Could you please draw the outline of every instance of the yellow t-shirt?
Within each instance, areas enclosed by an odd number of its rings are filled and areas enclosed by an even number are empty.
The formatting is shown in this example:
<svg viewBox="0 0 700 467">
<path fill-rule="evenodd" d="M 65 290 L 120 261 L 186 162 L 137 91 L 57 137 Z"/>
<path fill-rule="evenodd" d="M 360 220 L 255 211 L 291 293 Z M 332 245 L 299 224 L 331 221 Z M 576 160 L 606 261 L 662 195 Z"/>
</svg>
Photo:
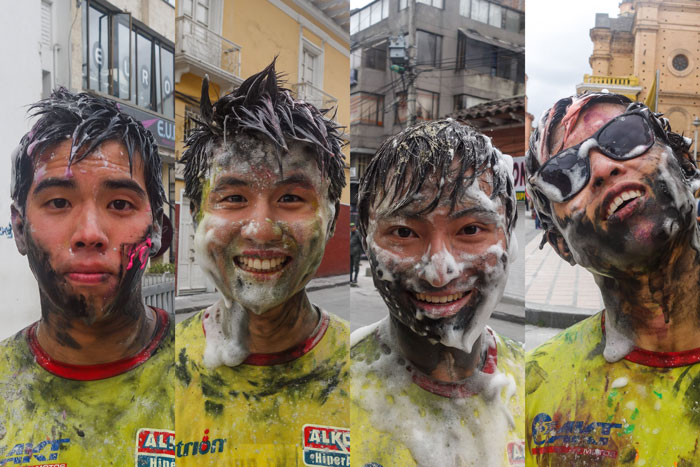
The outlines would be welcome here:
<svg viewBox="0 0 700 467">
<path fill-rule="evenodd" d="M 528 353 L 526 359 L 527 465 L 581 465 L 692 466 L 700 465 L 700 362 L 700 349 L 677 353 L 657 353 L 635 349 L 625 359 L 609 364 L 603 357 L 605 340 L 600 314 L 596 314 L 564 331 L 541 346 Z"/>
<path fill-rule="evenodd" d="M 69 365 L 53 360 L 39 347 L 35 337 L 36 323 L 0 344 L 0 466 L 52 466 L 73 467 L 96 466 L 147 466 L 174 467 L 174 390 L 173 386 L 174 360 L 174 327 L 166 312 L 157 309 L 158 323 L 152 343 L 135 357 L 107 364 L 84 366 Z"/>
<path fill-rule="evenodd" d="M 351 347 L 351 372 L 351 424 L 353 432 L 352 466 L 391 467 L 423 466 L 427 467 L 524 465 L 524 389 L 523 350 L 520 345 L 489 330 L 485 336 L 489 345 L 484 367 L 475 376 L 460 384 L 441 384 L 413 370 L 398 350 L 391 335 L 390 321 L 386 318 Z"/>
<path fill-rule="evenodd" d="M 348 466 L 350 446 L 348 397 L 349 331 L 347 323 L 332 315 L 321 311 L 321 319 L 314 333 L 299 347 L 283 353 L 271 355 L 253 354 L 237 367 L 223 366 L 210 370 L 202 366 L 205 340 L 201 312 L 176 326 L 176 421 L 178 466 L 228 465 L 233 466 Z"/>
</svg>

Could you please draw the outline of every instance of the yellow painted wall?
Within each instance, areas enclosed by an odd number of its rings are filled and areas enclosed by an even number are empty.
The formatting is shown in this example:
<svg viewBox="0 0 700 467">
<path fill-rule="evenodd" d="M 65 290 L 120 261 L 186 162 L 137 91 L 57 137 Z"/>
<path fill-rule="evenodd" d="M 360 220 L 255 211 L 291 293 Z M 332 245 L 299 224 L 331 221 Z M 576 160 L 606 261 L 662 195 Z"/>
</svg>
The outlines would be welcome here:
<svg viewBox="0 0 700 467">
<path fill-rule="evenodd" d="M 299 68 L 300 36 L 323 49 L 324 74 L 323 79 L 323 90 L 338 100 L 337 122 L 349 131 L 349 57 L 339 51 L 310 29 L 301 25 L 297 20 L 266 0 L 225 0 L 223 14 L 222 35 L 242 47 L 241 60 L 241 77 L 245 78 L 263 69 L 277 56 L 277 71 L 284 74 L 289 87 L 298 81 Z M 338 43 L 343 44 L 349 50 L 349 44 L 319 23 L 290 1 L 285 1 L 285 5 L 304 17 Z M 349 168 L 346 173 L 347 185 L 341 197 L 341 203 L 350 204 L 349 178 Z M 344 151 L 346 163 L 349 167 L 349 145 Z"/>
</svg>

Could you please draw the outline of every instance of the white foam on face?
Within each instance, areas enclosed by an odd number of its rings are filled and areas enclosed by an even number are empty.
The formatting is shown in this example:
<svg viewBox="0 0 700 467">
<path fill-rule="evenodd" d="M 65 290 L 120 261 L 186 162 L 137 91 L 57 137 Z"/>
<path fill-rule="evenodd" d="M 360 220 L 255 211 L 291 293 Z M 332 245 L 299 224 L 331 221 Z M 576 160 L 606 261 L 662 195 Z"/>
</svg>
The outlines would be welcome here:
<svg viewBox="0 0 700 467">
<path fill-rule="evenodd" d="M 204 208 L 203 214 L 197 226 L 194 243 L 195 253 L 201 268 L 214 283 L 222 297 L 222 302 L 204 323 L 207 333 L 206 337 L 205 364 L 209 367 L 238 365 L 247 355 L 247 318 L 249 313 L 260 315 L 280 306 L 302 290 L 322 260 L 325 244 L 331 234 L 336 206 L 327 198 L 329 181 L 324 179 L 313 157 L 299 145 L 290 144 L 290 152 L 282 157 L 282 175 L 271 143 L 255 141 L 241 142 L 240 151 L 245 151 L 245 156 L 238 156 L 235 152 L 219 149 L 209 174 L 208 187 L 215 187 L 220 176 L 232 174 L 245 180 L 253 195 L 251 202 L 263 202 L 279 180 L 291 173 L 300 173 L 309 179 L 317 193 L 318 203 L 313 215 L 305 215 L 293 220 L 278 218 L 237 218 L 222 210 Z M 237 266 L 234 258 L 247 249 L 278 251 L 291 257 L 276 279 L 258 279 Z M 259 235 L 263 229 L 269 229 L 269 235 Z"/>
<path fill-rule="evenodd" d="M 224 301 L 220 300 L 203 312 L 202 321 L 206 337 L 203 365 L 211 370 L 223 365 L 231 367 L 236 366 L 243 362 L 250 353 L 248 349 L 247 340 L 248 335 L 247 326 L 247 314 L 239 306 L 227 307 Z"/>
<path fill-rule="evenodd" d="M 378 359 L 370 363 L 352 361 L 351 374 L 355 398 L 369 414 L 372 425 L 378 430 L 389 434 L 408 448 L 419 466 L 455 467 L 460 466 L 493 466 L 502 464 L 509 432 L 515 428 L 514 418 L 507 405 L 516 392 L 515 376 L 497 371 L 491 375 L 478 371 L 462 382 L 476 395 L 462 398 L 429 397 L 430 405 L 424 406 L 411 399 L 407 391 L 414 385 L 411 374 L 406 368 L 406 362 L 402 357 L 388 317 L 372 327 L 352 336 L 354 342 L 376 331 L 382 344 L 382 351 Z M 484 334 L 484 347 L 488 346 L 493 337 Z M 376 380 L 382 381 L 378 389 L 375 385 Z"/>
</svg>

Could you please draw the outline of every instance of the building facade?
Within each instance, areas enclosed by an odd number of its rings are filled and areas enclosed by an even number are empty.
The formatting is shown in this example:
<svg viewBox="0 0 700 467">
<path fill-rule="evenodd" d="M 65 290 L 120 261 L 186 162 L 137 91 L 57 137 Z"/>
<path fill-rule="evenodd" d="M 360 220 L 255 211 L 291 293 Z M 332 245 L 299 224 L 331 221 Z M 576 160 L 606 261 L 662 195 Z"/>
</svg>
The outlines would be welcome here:
<svg viewBox="0 0 700 467">
<path fill-rule="evenodd" d="M 179 0 L 177 7 L 177 32 L 175 62 L 177 127 L 175 152 L 177 160 L 182 156 L 185 140 L 198 114 L 202 80 L 206 72 L 210 80 L 210 97 L 212 102 L 242 83 L 245 78 L 261 70 L 277 57 L 276 68 L 285 77 L 286 85 L 296 96 L 321 108 L 338 108 L 334 118 L 345 128 L 349 128 L 349 33 L 349 2 L 324 0 Z M 181 294 L 213 289 L 197 263 L 193 250 L 194 230 L 189 207 L 190 201 L 184 195 L 184 180 L 182 176 L 182 164 L 178 164 L 176 179 L 177 271 L 177 290 Z M 331 275 L 345 273 L 349 268 L 349 187 L 341 196 L 341 209 L 335 235 L 330 241 L 317 275 Z M 346 161 L 349 165 L 349 149 L 345 148 Z M 345 176 L 349 180 L 349 168 Z"/>
<path fill-rule="evenodd" d="M 416 32 L 415 66 L 416 108 L 417 121 L 441 118 L 463 109 L 488 101 L 524 95 L 524 2 L 519 0 L 498 1 L 494 0 L 416 0 L 415 12 Z M 351 140 L 352 162 L 351 170 L 353 206 L 355 205 L 357 184 L 371 157 L 384 139 L 401 131 L 406 125 L 406 105 L 407 73 L 392 71 L 388 48 L 390 38 L 405 36 L 408 32 L 408 0 L 377 0 L 364 7 L 351 11 L 350 28 L 352 44 L 351 55 Z"/>
<path fill-rule="evenodd" d="M 658 109 L 669 119 L 674 130 L 691 136 L 694 130 L 693 121 L 700 113 L 700 22 L 700 3 L 696 0 L 623 0 L 620 4 L 619 17 L 612 18 L 605 14 L 597 14 L 590 36 L 593 43 L 593 52 L 589 60 L 592 71 L 592 75 L 585 75 L 583 83 L 577 85 L 577 92 L 606 89 L 626 95 L 634 100 L 645 101 L 654 90 L 655 76 L 659 71 L 658 94 Z"/>
</svg>

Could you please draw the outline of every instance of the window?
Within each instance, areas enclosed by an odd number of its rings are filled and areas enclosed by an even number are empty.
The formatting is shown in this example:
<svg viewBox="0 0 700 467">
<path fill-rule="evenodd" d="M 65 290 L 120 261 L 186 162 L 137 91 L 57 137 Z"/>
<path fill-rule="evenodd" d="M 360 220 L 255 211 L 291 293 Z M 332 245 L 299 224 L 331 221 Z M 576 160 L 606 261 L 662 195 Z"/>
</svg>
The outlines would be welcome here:
<svg viewBox="0 0 700 467">
<path fill-rule="evenodd" d="M 382 71 L 386 70 L 387 54 L 386 44 L 385 42 L 381 44 L 373 46 L 362 50 L 363 60 L 363 66 L 365 67 Z"/>
<path fill-rule="evenodd" d="M 383 126 L 384 102 L 384 96 L 361 92 L 351 95 L 351 103 L 350 107 L 351 119 L 351 124 L 365 124 L 379 126 Z"/>
<path fill-rule="evenodd" d="M 117 11 L 111 11 L 90 0 L 83 10 L 83 88 L 110 95 L 132 103 L 140 107 L 160 113 L 174 119 L 174 46 L 134 21 L 130 14 Z"/>
<path fill-rule="evenodd" d="M 518 33 L 522 33 L 524 29 L 524 15 L 522 12 L 508 8 L 486 0 L 460 0 L 459 11 L 460 15 L 499 28 Z"/>
<path fill-rule="evenodd" d="M 435 7 L 440 9 L 444 9 L 444 0 L 416 0 L 416 4 L 420 3 Z M 400 0 L 399 5 L 399 9 L 402 10 L 408 7 L 408 0 Z"/>
<path fill-rule="evenodd" d="M 524 82 L 524 53 L 493 45 L 489 43 L 477 40 L 470 37 L 460 31 L 458 37 L 457 58 L 456 69 L 463 69 L 482 74 L 486 74 L 522 83 Z"/>
<path fill-rule="evenodd" d="M 389 16 L 389 0 L 376 0 L 376 1 L 364 7 L 352 15 L 350 19 L 350 33 L 354 34 L 376 24 Z"/>
<path fill-rule="evenodd" d="M 439 67 L 441 63 L 441 53 L 442 37 L 419 29 L 416 33 L 417 51 L 417 65 L 428 65 L 436 67 Z"/>
<path fill-rule="evenodd" d="M 431 120 L 436 119 L 438 115 L 439 93 L 417 89 L 416 94 L 416 120 Z M 405 123 L 407 119 L 407 97 L 405 92 L 399 92 L 397 95 L 399 102 L 396 111 L 395 120 L 400 123 Z"/>
<path fill-rule="evenodd" d="M 486 99 L 466 94 L 459 94 L 454 96 L 454 106 L 453 110 L 456 111 L 465 109 L 479 104 L 488 101 L 488 99 Z"/>
<path fill-rule="evenodd" d="M 194 106 L 186 105 L 185 107 L 184 130 L 184 139 L 187 140 L 192 133 L 198 126 L 197 120 L 200 120 L 200 114 L 198 109 Z"/>
</svg>

